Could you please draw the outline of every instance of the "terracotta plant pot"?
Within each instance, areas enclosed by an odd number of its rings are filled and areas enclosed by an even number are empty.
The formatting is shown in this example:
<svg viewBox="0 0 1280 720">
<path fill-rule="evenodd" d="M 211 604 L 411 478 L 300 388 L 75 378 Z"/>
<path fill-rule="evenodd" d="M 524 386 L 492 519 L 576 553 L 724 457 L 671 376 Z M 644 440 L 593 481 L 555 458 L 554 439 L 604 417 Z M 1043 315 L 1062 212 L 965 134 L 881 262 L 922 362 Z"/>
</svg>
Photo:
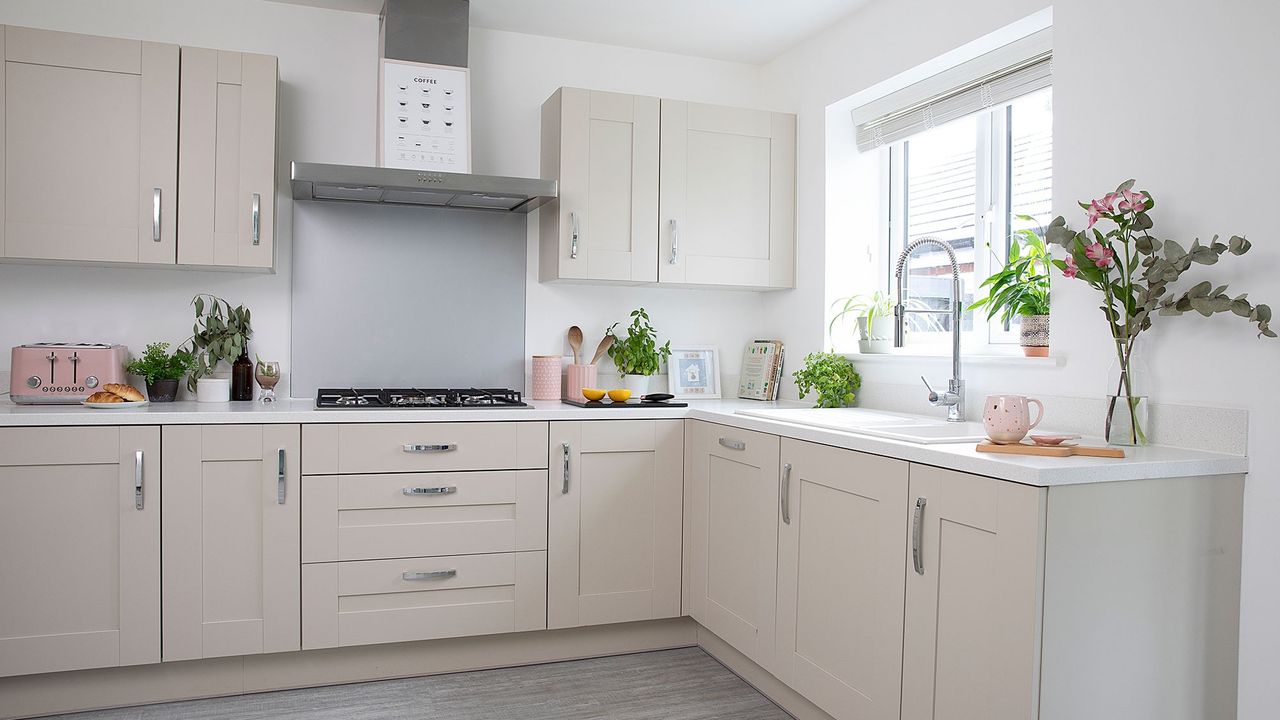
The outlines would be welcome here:
<svg viewBox="0 0 1280 720">
<path fill-rule="evenodd" d="M 178 388 L 178 379 L 159 379 L 152 383 L 146 384 L 147 396 L 149 401 L 153 403 L 172 402 L 175 400 Z"/>
<path fill-rule="evenodd" d="M 1049 353 L 1050 329 L 1050 315 L 1032 315 L 1020 317 L 1020 344 L 1026 357 L 1047 357 Z"/>
</svg>

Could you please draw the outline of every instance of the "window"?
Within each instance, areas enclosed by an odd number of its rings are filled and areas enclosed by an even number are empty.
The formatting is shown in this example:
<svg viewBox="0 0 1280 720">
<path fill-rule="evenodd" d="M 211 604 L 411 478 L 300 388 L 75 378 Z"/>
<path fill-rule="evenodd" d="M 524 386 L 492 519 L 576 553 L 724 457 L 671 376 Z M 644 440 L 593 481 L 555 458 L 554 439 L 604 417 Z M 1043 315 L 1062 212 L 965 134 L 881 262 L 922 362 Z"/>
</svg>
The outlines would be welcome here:
<svg viewBox="0 0 1280 720">
<path fill-rule="evenodd" d="M 883 234 L 888 250 L 882 277 L 883 289 L 895 292 L 894 270 L 899 253 L 908 243 L 924 237 L 934 237 L 950 245 L 960 266 L 962 302 L 966 307 L 985 292 L 978 286 L 1006 260 L 1010 236 L 1016 229 L 1045 227 L 1051 219 L 1052 119 L 1052 89 L 1044 88 L 980 112 L 969 114 L 881 147 L 889 207 Z M 922 308 L 948 310 L 951 292 L 951 269 L 945 252 L 925 246 L 914 253 L 906 283 L 908 304 Z M 963 343 L 974 346 L 1017 342 L 1017 320 L 1008 328 L 997 320 L 987 322 L 985 311 L 966 312 L 962 316 Z M 912 315 L 909 344 L 913 346 L 949 343 L 952 319 L 948 314 Z"/>
</svg>

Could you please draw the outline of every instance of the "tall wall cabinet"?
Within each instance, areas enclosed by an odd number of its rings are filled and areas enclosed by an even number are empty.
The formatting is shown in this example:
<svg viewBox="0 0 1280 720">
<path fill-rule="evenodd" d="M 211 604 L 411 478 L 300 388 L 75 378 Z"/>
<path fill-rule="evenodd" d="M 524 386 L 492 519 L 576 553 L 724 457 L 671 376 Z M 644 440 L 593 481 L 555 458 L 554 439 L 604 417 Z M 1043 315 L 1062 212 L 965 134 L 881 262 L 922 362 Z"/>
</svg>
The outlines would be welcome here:
<svg viewBox="0 0 1280 720">
<path fill-rule="evenodd" d="M 542 107 L 542 176 L 559 180 L 559 198 L 540 209 L 540 280 L 743 288 L 764 290 L 794 287 L 795 163 L 795 115 L 562 87 Z"/>
<path fill-rule="evenodd" d="M 277 70 L 274 57 L 0 25 L 0 48 L 4 63 L 0 87 L 0 259 L 261 269 L 274 266 L 275 152 Z"/>
</svg>

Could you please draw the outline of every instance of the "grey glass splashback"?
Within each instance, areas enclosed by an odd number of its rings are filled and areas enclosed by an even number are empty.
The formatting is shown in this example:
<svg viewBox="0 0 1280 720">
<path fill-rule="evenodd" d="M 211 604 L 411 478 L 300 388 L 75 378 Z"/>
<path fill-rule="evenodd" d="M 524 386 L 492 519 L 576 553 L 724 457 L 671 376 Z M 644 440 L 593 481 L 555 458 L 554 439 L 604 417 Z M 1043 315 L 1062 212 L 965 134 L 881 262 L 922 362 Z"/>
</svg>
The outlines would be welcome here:
<svg viewBox="0 0 1280 720">
<path fill-rule="evenodd" d="M 313 397 L 317 387 L 365 386 L 478 386 L 523 389 L 524 373 L 526 216 L 474 211 L 336 203 L 294 202 L 292 293 L 292 359 L 290 396 Z"/>
</svg>

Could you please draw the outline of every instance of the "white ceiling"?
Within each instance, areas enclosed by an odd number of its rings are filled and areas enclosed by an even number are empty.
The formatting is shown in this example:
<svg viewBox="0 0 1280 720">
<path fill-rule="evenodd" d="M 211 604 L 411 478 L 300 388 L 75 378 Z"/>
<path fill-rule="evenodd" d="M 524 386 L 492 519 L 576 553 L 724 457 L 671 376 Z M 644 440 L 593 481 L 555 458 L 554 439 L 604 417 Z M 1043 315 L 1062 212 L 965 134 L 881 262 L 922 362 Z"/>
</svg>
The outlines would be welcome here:
<svg viewBox="0 0 1280 720">
<path fill-rule="evenodd" d="M 757 64 L 766 62 L 864 4 L 869 0 L 471 0 L 471 24 L 480 27 Z M 358 12 L 378 13 L 382 0 L 277 0 L 277 1 Z"/>
</svg>

